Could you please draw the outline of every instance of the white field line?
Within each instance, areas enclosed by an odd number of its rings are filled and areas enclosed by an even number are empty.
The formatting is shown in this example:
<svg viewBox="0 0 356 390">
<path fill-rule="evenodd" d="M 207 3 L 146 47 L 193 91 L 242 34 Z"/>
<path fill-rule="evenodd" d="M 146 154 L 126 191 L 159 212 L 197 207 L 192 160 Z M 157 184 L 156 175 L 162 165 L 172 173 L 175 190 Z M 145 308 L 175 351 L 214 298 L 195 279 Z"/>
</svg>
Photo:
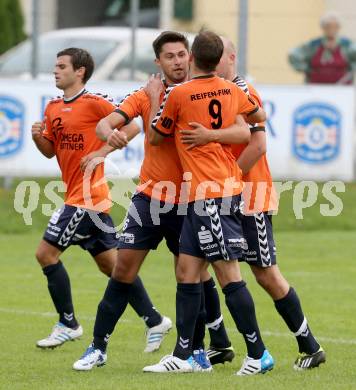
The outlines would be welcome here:
<svg viewBox="0 0 356 390">
<path fill-rule="evenodd" d="M 4 313 L 9 314 L 30 316 L 51 317 L 58 317 L 58 314 L 54 312 L 39 312 L 23 310 L 4 308 L 0 308 L 0 313 Z M 356 345 L 356 339 L 351 339 L 337 338 L 318 336 L 318 340 L 322 342 L 328 343 L 339 344 L 352 345 Z M 265 330 L 261 332 L 263 336 L 278 337 L 285 337 L 289 338 L 294 337 L 288 332 L 278 332 Z M 79 318 L 86 320 L 94 321 L 96 317 L 88 315 L 78 315 L 78 319 Z M 127 319 L 122 319 L 118 322 L 127 323 L 131 323 L 134 321 Z M 232 332 L 236 332 L 236 328 L 227 328 L 228 331 Z"/>
<path fill-rule="evenodd" d="M 317 336 L 317 340 L 321 342 L 337 344 L 339 344 L 356 345 L 356 339 L 350 339 L 336 338 L 320 336 Z M 294 337 L 291 333 L 285 332 L 279 332 L 264 330 L 266 331 L 261 331 L 262 336 L 281 337 L 285 337 L 290 338 Z M 233 332 L 237 330 L 234 328 L 227 328 L 228 331 Z"/>
<path fill-rule="evenodd" d="M 58 314 L 55 312 L 39 312 L 23 310 L 4 308 L 0 308 L 0 313 L 12 314 L 17 315 L 21 315 L 43 317 L 54 317 L 58 318 Z M 85 315 L 81 315 L 77 317 L 85 320 L 95 321 L 95 316 Z M 125 319 L 122 319 L 118 321 L 124 323 L 130 323 L 133 321 Z"/>
</svg>

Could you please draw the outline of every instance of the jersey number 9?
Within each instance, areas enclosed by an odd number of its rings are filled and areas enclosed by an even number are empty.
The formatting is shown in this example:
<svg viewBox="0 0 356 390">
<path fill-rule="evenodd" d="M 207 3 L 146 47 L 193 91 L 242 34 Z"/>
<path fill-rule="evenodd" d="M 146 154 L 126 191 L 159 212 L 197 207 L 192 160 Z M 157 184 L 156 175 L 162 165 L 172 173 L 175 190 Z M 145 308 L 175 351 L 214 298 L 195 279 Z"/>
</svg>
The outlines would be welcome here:
<svg viewBox="0 0 356 390">
<path fill-rule="evenodd" d="M 220 101 L 217 100 L 217 99 L 213 99 L 210 101 L 209 108 L 209 113 L 212 118 L 212 119 L 216 120 L 211 122 L 211 125 L 213 129 L 217 129 L 221 128 L 222 124 L 222 116 L 221 109 L 222 109 Z"/>
</svg>

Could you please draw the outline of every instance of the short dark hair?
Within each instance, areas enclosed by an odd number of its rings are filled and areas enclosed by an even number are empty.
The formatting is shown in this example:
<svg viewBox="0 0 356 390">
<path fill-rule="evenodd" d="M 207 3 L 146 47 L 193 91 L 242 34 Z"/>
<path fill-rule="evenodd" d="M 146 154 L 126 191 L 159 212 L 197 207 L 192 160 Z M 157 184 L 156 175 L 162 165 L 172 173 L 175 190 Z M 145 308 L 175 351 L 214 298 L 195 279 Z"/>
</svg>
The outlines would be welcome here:
<svg viewBox="0 0 356 390">
<path fill-rule="evenodd" d="M 182 34 L 178 32 L 170 31 L 164 31 L 154 40 L 152 45 L 155 53 L 156 58 L 158 59 L 162 50 L 163 45 L 167 43 L 174 43 L 179 42 L 183 43 L 188 52 L 189 50 L 189 44 L 188 40 L 185 35 Z"/>
<path fill-rule="evenodd" d="M 191 50 L 196 66 L 200 69 L 207 72 L 211 72 L 215 70 L 220 60 L 223 53 L 224 47 L 223 42 L 218 35 L 211 31 L 201 31 L 195 38 Z"/>
<path fill-rule="evenodd" d="M 95 67 L 93 58 L 89 52 L 83 49 L 77 48 L 67 48 L 57 53 L 57 58 L 61 56 L 67 55 L 71 57 L 71 61 L 74 71 L 81 67 L 85 67 L 85 71 L 83 79 L 84 84 L 89 80 L 93 73 Z"/>
</svg>

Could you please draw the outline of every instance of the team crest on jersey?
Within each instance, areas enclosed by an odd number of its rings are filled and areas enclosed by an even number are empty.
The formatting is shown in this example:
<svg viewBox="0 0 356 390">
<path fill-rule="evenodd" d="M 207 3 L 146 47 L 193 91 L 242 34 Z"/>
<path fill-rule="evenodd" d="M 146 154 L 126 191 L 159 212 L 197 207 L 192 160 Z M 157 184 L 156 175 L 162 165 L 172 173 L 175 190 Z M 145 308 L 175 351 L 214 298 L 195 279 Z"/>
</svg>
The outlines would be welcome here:
<svg viewBox="0 0 356 390">
<path fill-rule="evenodd" d="M 294 113 L 293 120 L 292 150 L 296 158 L 303 161 L 314 164 L 329 162 L 335 159 L 338 155 L 340 151 L 341 119 L 341 114 L 334 106 L 324 103 L 318 102 L 303 105 L 297 108 Z"/>
<path fill-rule="evenodd" d="M 12 97 L 0 95 L 0 157 L 8 157 L 18 152 L 23 144 L 24 122 L 24 106 L 20 101 Z"/>
</svg>

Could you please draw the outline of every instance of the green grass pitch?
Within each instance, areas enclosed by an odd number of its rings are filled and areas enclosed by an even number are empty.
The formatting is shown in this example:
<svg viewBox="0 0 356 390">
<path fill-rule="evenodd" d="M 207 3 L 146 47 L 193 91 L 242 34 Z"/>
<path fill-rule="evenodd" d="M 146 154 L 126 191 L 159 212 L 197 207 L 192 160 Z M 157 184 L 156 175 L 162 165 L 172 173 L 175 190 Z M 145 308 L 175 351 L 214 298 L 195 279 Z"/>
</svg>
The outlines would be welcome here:
<svg viewBox="0 0 356 390">
<path fill-rule="evenodd" d="M 348 185 L 342 197 L 345 208 L 339 217 L 320 218 L 318 205 L 306 210 L 304 221 L 295 221 L 290 210 L 291 197 L 287 194 L 282 197 L 280 214 L 274 218 L 279 265 L 292 286 L 296 288 L 313 331 L 327 352 L 327 363 L 319 368 L 308 372 L 294 372 L 292 366 L 297 353 L 296 343 L 274 308 L 272 300 L 255 284 L 248 266 L 242 265 L 242 272 L 254 297 L 261 330 L 266 344 L 276 361 L 275 369 L 270 373 L 254 377 L 237 377 L 232 374 L 238 369 L 245 354 L 245 347 L 222 300 L 225 321 L 237 355 L 232 364 L 216 366 L 211 374 L 158 375 L 141 373 L 143 366 L 156 362 L 164 355 L 171 352 L 175 341 L 175 329 L 167 336 L 160 351 L 153 354 L 144 354 L 144 324 L 129 307 L 111 338 L 108 350 L 108 362 L 106 366 L 86 373 L 72 371 L 72 364 L 83 352 L 90 342 L 97 305 L 102 296 L 107 280 L 98 270 L 88 254 L 75 247 L 69 249 L 62 257 L 71 278 L 75 310 L 85 332 L 81 340 L 68 343 L 54 350 L 42 351 L 35 347 L 36 340 L 47 335 L 57 319 L 48 294 L 45 279 L 34 258 L 34 252 L 48 218 L 35 213 L 33 227 L 26 227 L 12 207 L 14 190 L 0 190 L 0 254 L 0 327 L 1 331 L 0 366 L 0 389 L 175 389 L 289 389 L 356 389 L 355 362 L 356 336 L 355 293 L 356 267 L 356 215 L 353 207 L 356 197 L 356 185 Z M 144 265 L 141 274 L 154 303 L 161 313 L 175 319 L 175 285 L 171 255 L 162 244 L 157 251 L 151 253 Z"/>
</svg>

